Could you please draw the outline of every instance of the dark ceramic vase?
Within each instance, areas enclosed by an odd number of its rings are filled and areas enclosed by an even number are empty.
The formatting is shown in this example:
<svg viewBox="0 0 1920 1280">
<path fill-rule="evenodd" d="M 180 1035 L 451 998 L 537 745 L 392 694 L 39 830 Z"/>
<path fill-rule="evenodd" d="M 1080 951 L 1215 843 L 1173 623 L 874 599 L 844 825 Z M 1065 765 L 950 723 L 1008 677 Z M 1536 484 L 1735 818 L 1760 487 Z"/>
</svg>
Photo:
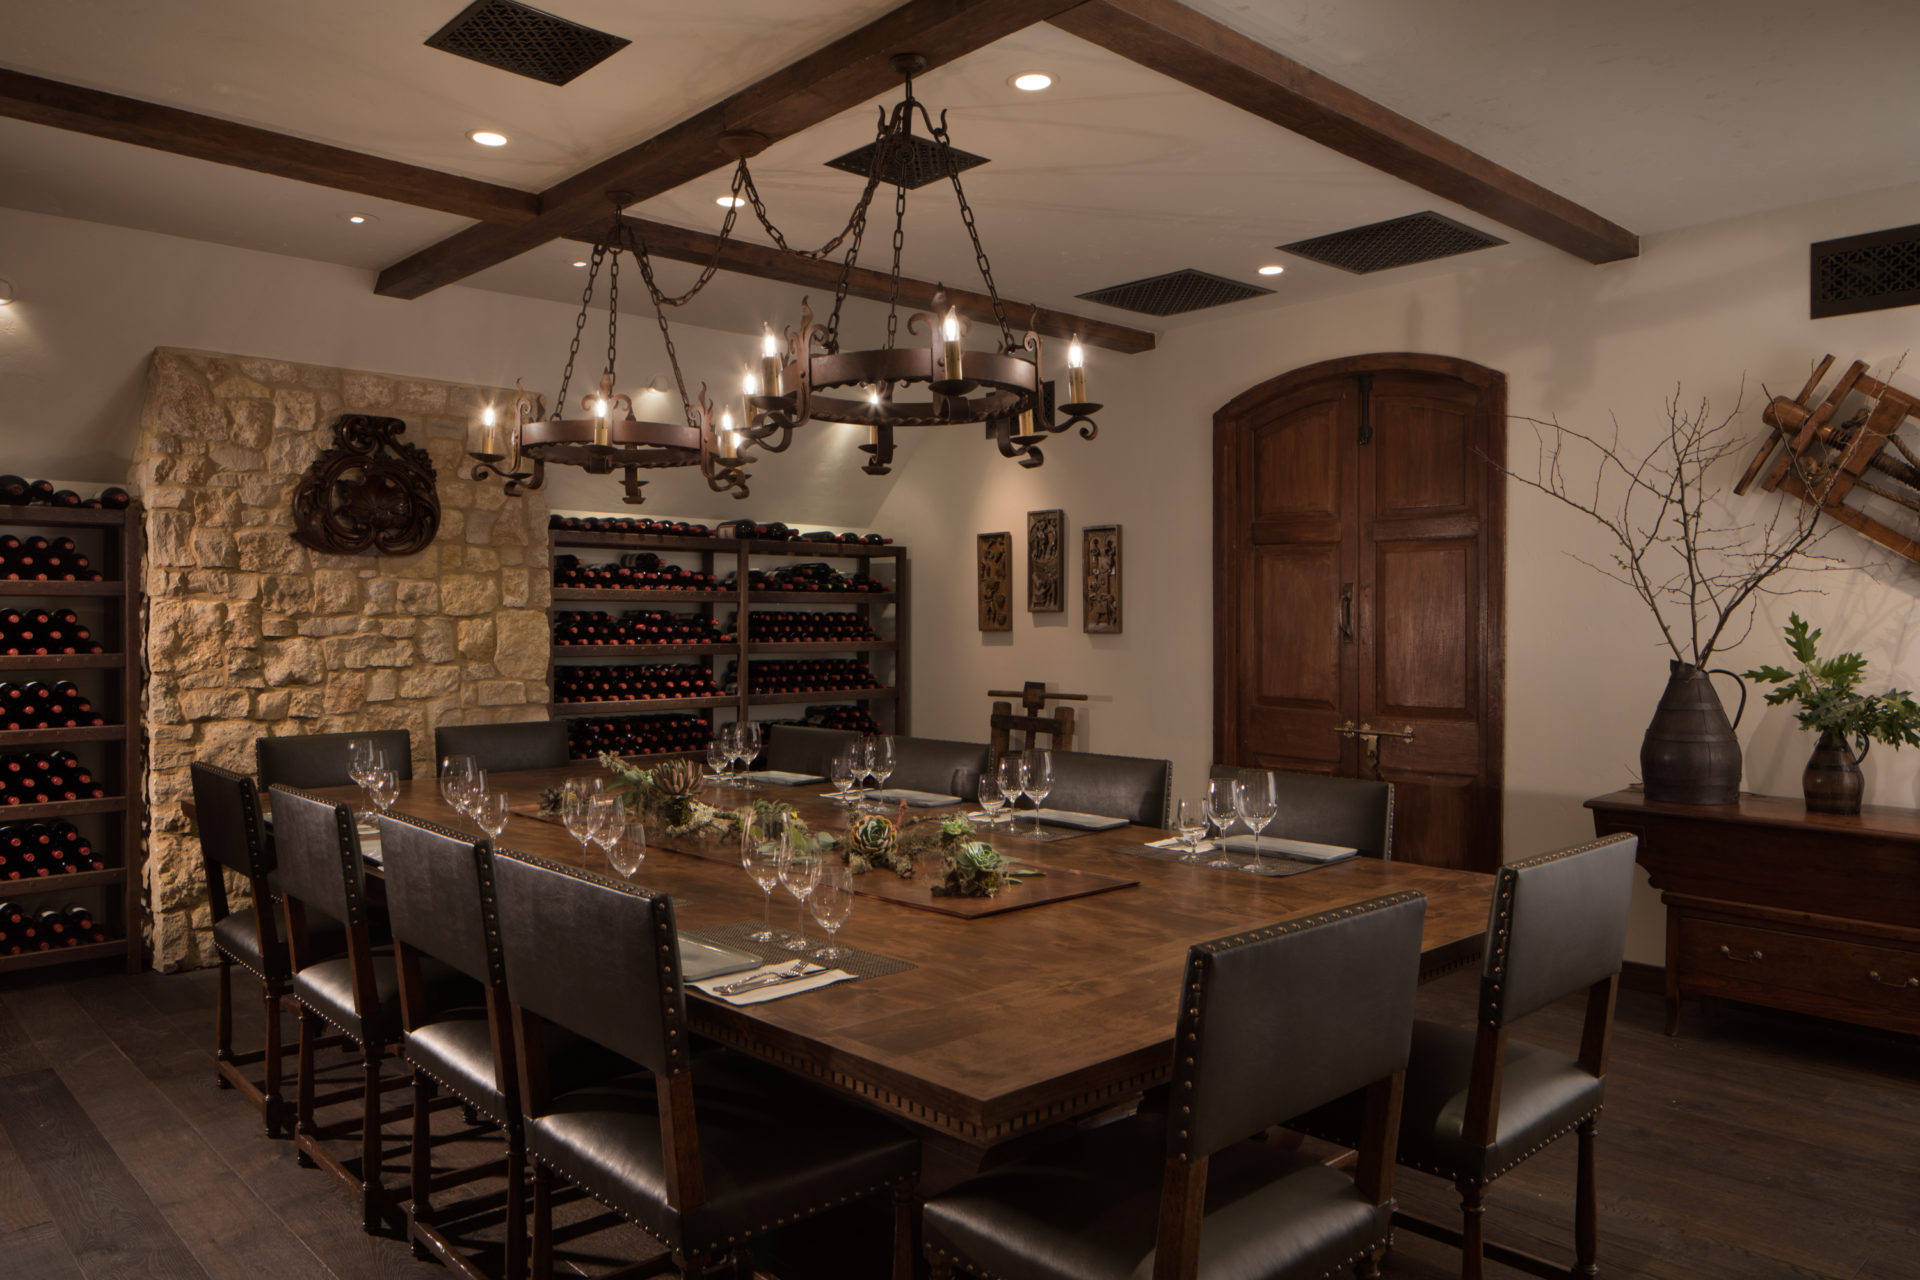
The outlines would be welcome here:
<svg viewBox="0 0 1920 1280">
<path fill-rule="evenodd" d="M 1860 740 L 1861 748 L 1857 755 L 1843 737 L 1830 732 L 1823 732 L 1803 773 L 1803 790 L 1807 811 L 1815 813 L 1851 815 L 1860 813 L 1865 779 L 1860 767 L 1871 744 L 1865 737 Z"/>
<path fill-rule="evenodd" d="M 1733 730 L 1744 710 L 1746 691 L 1742 682 L 1740 705 L 1731 724 L 1710 678 L 1713 673 L 1736 674 L 1732 672 L 1711 672 L 1677 660 L 1670 663 L 1670 678 L 1643 740 L 1640 759 L 1644 794 L 1649 801 L 1701 805 L 1733 804 L 1738 798 L 1743 756 Z"/>
</svg>

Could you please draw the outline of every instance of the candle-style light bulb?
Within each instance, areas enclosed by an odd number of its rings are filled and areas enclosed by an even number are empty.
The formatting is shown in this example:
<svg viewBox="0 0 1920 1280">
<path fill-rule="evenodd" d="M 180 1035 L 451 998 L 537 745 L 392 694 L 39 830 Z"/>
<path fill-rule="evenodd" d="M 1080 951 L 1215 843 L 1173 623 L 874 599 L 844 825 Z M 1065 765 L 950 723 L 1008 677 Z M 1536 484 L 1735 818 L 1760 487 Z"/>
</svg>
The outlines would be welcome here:
<svg viewBox="0 0 1920 1280">
<path fill-rule="evenodd" d="M 956 308 L 951 307 L 942 323 L 942 350 L 945 380 L 958 381 L 964 378 L 960 323 Z"/>
<path fill-rule="evenodd" d="M 1084 350 L 1076 334 L 1069 344 L 1067 359 L 1069 391 L 1068 403 L 1079 404 L 1087 403 L 1087 394 Z"/>
<path fill-rule="evenodd" d="M 763 336 L 761 348 L 761 381 L 766 395 L 775 396 L 784 394 L 782 365 L 778 341 L 770 326 L 763 325 Z"/>
<path fill-rule="evenodd" d="M 745 370 L 742 377 L 742 421 L 750 426 L 755 420 L 757 410 L 753 402 L 755 396 L 759 394 L 760 380 L 756 374 L 750 370 Z"/>
<path fill-rule="evenodd" d="M 610 421 L 608 416 L 609 408 L 608 402 L 603 396 L 595 399 L 593 426 L 593 443 L 597 446 L 608 447 L 611 443 Z"/>
<path fill-rule="evenodd" d="M 483 407 L 479 454 L 494 455 L 500 453 L 498 432 L 496 424 L 495 412 L 492 405 Z"/>
<path fill-rule="evenodd" d="M 726 457 L 735 458 L 739 456 L 740 444 L 740 437 L 730 408 L 723 408 L 719 423 L 722 446 Z"/>
</svg>

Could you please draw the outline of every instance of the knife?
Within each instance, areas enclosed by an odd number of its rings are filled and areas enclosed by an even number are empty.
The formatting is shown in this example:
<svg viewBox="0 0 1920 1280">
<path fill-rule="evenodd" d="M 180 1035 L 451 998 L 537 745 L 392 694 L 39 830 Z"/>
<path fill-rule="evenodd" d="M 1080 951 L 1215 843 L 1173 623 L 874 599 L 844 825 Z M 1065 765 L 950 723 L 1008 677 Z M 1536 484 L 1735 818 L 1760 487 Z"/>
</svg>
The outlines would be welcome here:
<svg viewBox="0 0 1920 1280">
<path fill-rule="evenodd" d="M 796 961 L 789 968 L 762 973 L 715 987 L 715 993 L 724 996 L 736 995 L 809 978 L 825 971 L 825 966 L 811 965 L 803 961 Z"/>
</svg>

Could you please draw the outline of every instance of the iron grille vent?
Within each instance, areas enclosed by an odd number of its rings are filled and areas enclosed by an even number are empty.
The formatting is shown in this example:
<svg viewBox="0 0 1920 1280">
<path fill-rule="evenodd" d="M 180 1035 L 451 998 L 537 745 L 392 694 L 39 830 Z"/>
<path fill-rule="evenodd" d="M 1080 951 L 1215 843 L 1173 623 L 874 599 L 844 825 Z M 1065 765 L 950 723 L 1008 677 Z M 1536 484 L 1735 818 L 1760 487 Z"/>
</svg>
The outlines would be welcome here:
<svg viewBox="0 0 1920 1280">
<path fill-rule="evenodd" d="M 965 152 L 917 135 L 910 135 L 906 146 L 895 150 L 886 171 L 879 176 L 883 184 L 914 189 L 947 178 L 949 162 L 955 172 L 961 172 L 987 162 L 987 158 Z M 864 179 L 870 172 L 878 142 L 870 143 L 826 162 L 826 166 L 858 175 Z"/>
<path fill-rule="evenodd" d="M 1360 274 L 1409 265 L 1509 243 L 1432 211 L 1427 211 L 1278 246 L 1282 250 L 1353 273 Z"/>
<path fill-rule="evenodd" d="M 628 40 L 563 19 L 513 0 L 476 0 L 425 41 L 425 45 L 556 86 L 566 84 L 628 44 Z"/>
<path fill-rule="evenodd" d="M 1815 243 L 1811 247 L 1811 318 L 1819 318 L 1920 304 L 1920 224 Z"/>
<path fill-rule="evenodd" d="M 1080 294 L 1080 298 L 1118 308 L 1156 316 L 1169 316 L 1222 305 L 1272 293 L 1272 290 L 1189 268 Z"/>
</svg>

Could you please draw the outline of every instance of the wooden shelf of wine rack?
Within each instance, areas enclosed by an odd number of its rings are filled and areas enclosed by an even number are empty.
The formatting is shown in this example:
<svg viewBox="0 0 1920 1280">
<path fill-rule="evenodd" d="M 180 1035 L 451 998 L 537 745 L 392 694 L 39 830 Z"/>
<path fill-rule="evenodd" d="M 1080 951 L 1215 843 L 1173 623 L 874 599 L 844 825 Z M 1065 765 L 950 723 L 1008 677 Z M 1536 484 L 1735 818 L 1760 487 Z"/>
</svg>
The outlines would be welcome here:
<svg viewBox="0 0 1920 1280">
<path fill-rule="evenodd" d="M 641 606 L 684 606 L 713 618 L 718 610 L 732 604 L 738 616 L 733 641 L 683 644 L 551 645 L 548 687 L 552 688 L 554 664 L 647 665 L 663 660 L 698 661 L 720 678 L 719 658 L 732 657 L 744 672 L 747 659 L 844 653 L 892 655 L 891 687 L 765 695 L 739 693 L 686 699 L 639 699 L 617 702 L 551 702 L 550 713 L 562 718 L 639 715 L 680 711 L 731 711 L 735 718 L 750 718 L 755 707 L 844 704 L 891 708 L 892 732 L 908 733 L 909 590 L 907 548 L 890 544 L 823 543 L 585 531 L 551 530 L 550 548 L 591 548 L 611 552 L 648 551 L 719 578 L 734 573 L 735 587 L 723 591 L 554 586 L 549 616 L 590 608 L 613 610 Z M 800 609 L 859 610 L 876 627 L 891 617 L 894 635 L 880 640 L 774 642 L 747 640 L 752 614 L 759 605 Z M 857 561 L 870 571 L 892 562 L 891 589 L 877 592 L 748 589 L 749 573 L 757 557 Z M 689 750 L 623 757 L 640 763 L 703 756 L 703 751 Z"/>
<path fill-rule="evenodd" d="M 0 581 L 0 602 L 46 601 L 50 608 L 78 599 L 100 600 L 110 609 L 110 620 L 95 638 L 114 653 L 0 656 L 0 678 L 22 674 L 58 675 L 83 671 L 112 672 L 113 705 L 97 708 L 119 724 L 0 732 L 0 752 L 74 748 L 91 744 L 113 754 L 121 789 L 137 787 L 142 774 L 142 735 L 127 728 L 141 723 L 144 684 L 139 662 L 129 662 L 126 655 L 138 652 L 142 594 L 140 566 L 144 523 L 138 503 L 122 511 L 0 504 L 0 530 L 100 530 L 102 545 L 83 549 L 106 577 L 98 582 Z M 139 806 L 122 795 L 95 799 L 0 807 L 0 825 L 100 815 L 119 815 L 93 843 L 97 857 L 116 864 L 102 870 L 0 882 L 0 896 L 31 896 L 113 889 L 119 921 L 102 912 L 101 925 L 124 935 L 113 941 L 0 957 L 0 973 L 118 957 L 131 973 L 141 969 L 144 957 L 139 921 L 145 845 Z"/>
</svg>

